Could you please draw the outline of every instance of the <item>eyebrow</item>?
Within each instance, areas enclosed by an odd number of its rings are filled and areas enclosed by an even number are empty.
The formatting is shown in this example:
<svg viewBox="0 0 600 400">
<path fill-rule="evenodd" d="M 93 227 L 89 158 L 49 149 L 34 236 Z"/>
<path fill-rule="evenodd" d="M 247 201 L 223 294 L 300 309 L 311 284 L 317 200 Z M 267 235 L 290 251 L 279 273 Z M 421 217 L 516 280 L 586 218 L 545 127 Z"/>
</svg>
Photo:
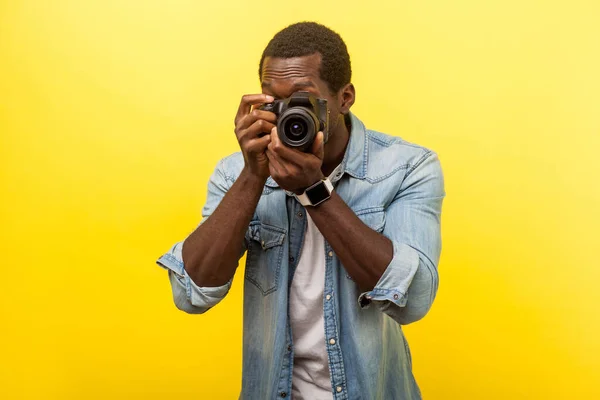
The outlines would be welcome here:
<svg viewBox="0 0 600 400">
<path fill-rule="evenodd" d="M 298 82 L 294 83 L 294 88 L 301 88 L 316 87 L 313 82 L 309 81 L 300 81 L 302 82 Z M 264 88 L 269 88 L 273 85 L 271 85 L 271 81 L 266 81 L 261 82 L 261 87 Z"/>
</svg>

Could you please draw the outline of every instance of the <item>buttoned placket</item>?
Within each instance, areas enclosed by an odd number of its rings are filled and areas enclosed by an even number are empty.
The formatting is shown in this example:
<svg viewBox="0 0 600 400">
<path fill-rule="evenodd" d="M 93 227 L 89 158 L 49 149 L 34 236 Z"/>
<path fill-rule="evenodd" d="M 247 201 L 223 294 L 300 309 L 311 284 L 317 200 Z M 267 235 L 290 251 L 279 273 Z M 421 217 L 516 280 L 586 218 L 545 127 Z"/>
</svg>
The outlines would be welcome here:
<svg viewBox="0 0 600 400">
<path fill-rule="evenodd" d="M 286 192 L 286 196 L 287 208 L 289 213 L 288 250 L 288 269 L 289 273 L 288 288 L 288 297 L 289 291 L 300 254 L 303 243 L 306 226 L 306 211 L 302 205 L 294 198 L 293 193 Z M 277 392 L 278 398 L 287 398 L 291 397 L 293 370 L 293 362 L 294 356 L 292 331 L 291 324 L 288 317 L 286 327 L 286 343 L 283 355 L 283 362 Z"/>
<path fill-rule="evenodd" d="M 324 308 L 324 315 L 326 342 L 333 390 L 334 400 L 344 400 L 348 398 L 348 394 L 346 388 L 346 378 L 340 343 L 339 344 L 338 320 L 336 312 L 336 299 L 333 286 L 333 271 L 335 264 L 335 253 L 327 241 L 325 243 L 325 257 L 326 265 L 325 284 L 324 291 L 325 295 Z M 343 163 L 337 166 L 330 175 L 330 179 L 335 187 L 344 174 L 345 165 Z"/>
<path fill-rule="evenodd" d="M 326 342 L 326 346 L 328 355 L 334 399 L 337 400 L 344 400 L 348 398 L 346 388 L 346 379 L 341 347 L 339 342 L 338 319 L 336 312 L 336 298 L 333 285 L 333 271 L 335 263 L 334 257 L 334 253 L 330 245 L 326 241 L 325 246 L 326 258 L 326 265 L 325 284 L 324 291 L 325 295 L 324 308 L 324 315 Z"/>
<path fill-rule="evenodd" d="M 334 252 L 330 245 L 325 240 L 325 262 L 326 266 L 324 291 L 325 295 L 324 310 L 324 317 L 326 341 L 326 348 L 328 356 L 334 400 L 346 400 L 347 398 L 345 370 L 339 340 L 339 333 L 337 329 L 337 318 L 335 304 L 335 298 L 333 294 L 333 284 Z M 291 210 L 289 230 L 289 272 L 288 291 L 291 284 L 303 243 L 306 226 L 306 210 L 295 198 L 293 193 L 286 191 L 287 210 Z M 289 397 L 292 389 L 293 345 L 291 326 L 288 316 L 286 337 L 288 338 L 277 393 L 280 398 Z M 344 173 L 344 167 L 341 163 L 330 175 L 330 180 L 335 184 L 340 180 Z"/>
</svg>

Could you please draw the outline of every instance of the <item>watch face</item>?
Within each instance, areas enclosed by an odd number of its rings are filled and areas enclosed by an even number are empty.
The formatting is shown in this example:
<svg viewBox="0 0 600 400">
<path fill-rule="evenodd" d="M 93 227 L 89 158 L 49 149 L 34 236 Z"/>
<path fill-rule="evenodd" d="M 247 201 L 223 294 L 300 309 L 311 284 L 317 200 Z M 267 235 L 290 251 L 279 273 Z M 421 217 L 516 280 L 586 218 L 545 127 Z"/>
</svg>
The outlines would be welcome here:
<svg viewBox="0 0 600 400">
<path fill-rule="evenodd" d="M 330 197 L 330 194 L 324 182 L 321 183 L 314 187 L 306 191 L 306 195 L 312 204 L 316 204 Z"/>
</svg>

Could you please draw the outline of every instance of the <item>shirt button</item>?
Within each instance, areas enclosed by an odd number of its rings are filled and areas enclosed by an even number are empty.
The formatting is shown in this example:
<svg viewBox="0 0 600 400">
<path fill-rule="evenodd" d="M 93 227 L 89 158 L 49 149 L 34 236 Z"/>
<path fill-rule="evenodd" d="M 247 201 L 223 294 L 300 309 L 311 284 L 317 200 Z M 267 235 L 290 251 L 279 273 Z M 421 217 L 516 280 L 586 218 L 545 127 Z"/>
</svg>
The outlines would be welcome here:
<svg viewBox="0 0 600 400">
<path fill-rule="evenodd" d="M 281 392 L 280 395 L 280 397 L 285 398 L 287 395 L 287 393 L 285 392 Z"/>
<path fill-rule="evenodd" d="M 336 390 L 338 393 L 342 391 L 342 387 L 341 386 L 337 386 Z"/>
<path fill-rule="evenodd" d="M 290 345 L 288 345 L 287 348 L 288 351 L 291 351 L 292 350 L 292 346 Z"/>
<path fill-rule="evenodd" d="M 289 259 L 290 262 L 294 262 L 294 260 L 295 260 L 293 256 L 290 256 Z"/>
<path fill-rule="evenodd" d="M 398 300 L 399 297 L 398 294 L 394 294 L 393 297 L 395 300 Z"/>
<path fill-rule="evenodd" d="M 262 248 L 265 249 L 265 242 L 264 239 L 261 243 Z"/>
<path fill-rule="evenodd" d="M 331 295 L 327 294 L 329 295 L 326 295 L 326 300 L 330 300 L 331 299 Z"/>
<path fill-rule="evenodd" d="M 331 251 L 329 251 L 328 256 L 331 257 L 333 256 L 333 252 Z"/>
<path fill-rule="evenodd" d="M 303 217 L 303 213 L 302 212 L 298 212 L 297 215 L 298 218 L 302 218 Z"/>
<path fill-rule="evenodd" d="M 335 345 L 336 342 L 335 339 L 334 340 L 333 338 L 329 340 L 329 342 L 331 345 Z"/>
</svg>

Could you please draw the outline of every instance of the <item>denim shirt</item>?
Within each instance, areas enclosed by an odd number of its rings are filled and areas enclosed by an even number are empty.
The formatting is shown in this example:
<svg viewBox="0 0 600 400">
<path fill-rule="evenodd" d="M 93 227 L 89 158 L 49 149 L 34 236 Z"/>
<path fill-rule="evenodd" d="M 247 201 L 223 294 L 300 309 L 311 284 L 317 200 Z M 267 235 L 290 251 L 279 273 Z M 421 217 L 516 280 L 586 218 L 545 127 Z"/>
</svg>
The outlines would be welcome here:
<svg viewBox="0 0 600 400">
<path fill-rule="evenodd" d="M 334 399 L 420 399 L 421 395 L 412 373 L 411 354 L 400 326 L 420 320 L 430 309 L 438 287 L 437 267 L 441 249 L 440 224 L 442 202 L 445 195 L 442 172 L 436 153 L 398 138 L 367 129 L 357 117 L 351 114 L 352 129 L 335 191 L 367 226 L 389 238 L 393 244 L 393 258 L 373 290 L 362 294 L 326 240 L 325 247 L 326 267 L 323 304 L 325 337 Z M 273 179 L 269 177 L 245 236 L 246 261 L 244 287 L 242 399 L 281 399 L 291 396 L 294 347 L 288 313 L 289 289 L 301 251 L 306 225 L 306 211 L 295 198 L 281 189 Z M 168 270 L 175 304 L 180 309 L 189 313 L 204 313 L 224 298 L 230 289 L 231 281 L 220 287 L 198 287 L 185 272 L 182 256 L 182 242 L 178 242 L 156 262 Z M 210 216 L 242 170 L 245 163 L 240 152 L 220 160 L 208 184 L 208 194 L 201 223 Z"/>
</svg>

